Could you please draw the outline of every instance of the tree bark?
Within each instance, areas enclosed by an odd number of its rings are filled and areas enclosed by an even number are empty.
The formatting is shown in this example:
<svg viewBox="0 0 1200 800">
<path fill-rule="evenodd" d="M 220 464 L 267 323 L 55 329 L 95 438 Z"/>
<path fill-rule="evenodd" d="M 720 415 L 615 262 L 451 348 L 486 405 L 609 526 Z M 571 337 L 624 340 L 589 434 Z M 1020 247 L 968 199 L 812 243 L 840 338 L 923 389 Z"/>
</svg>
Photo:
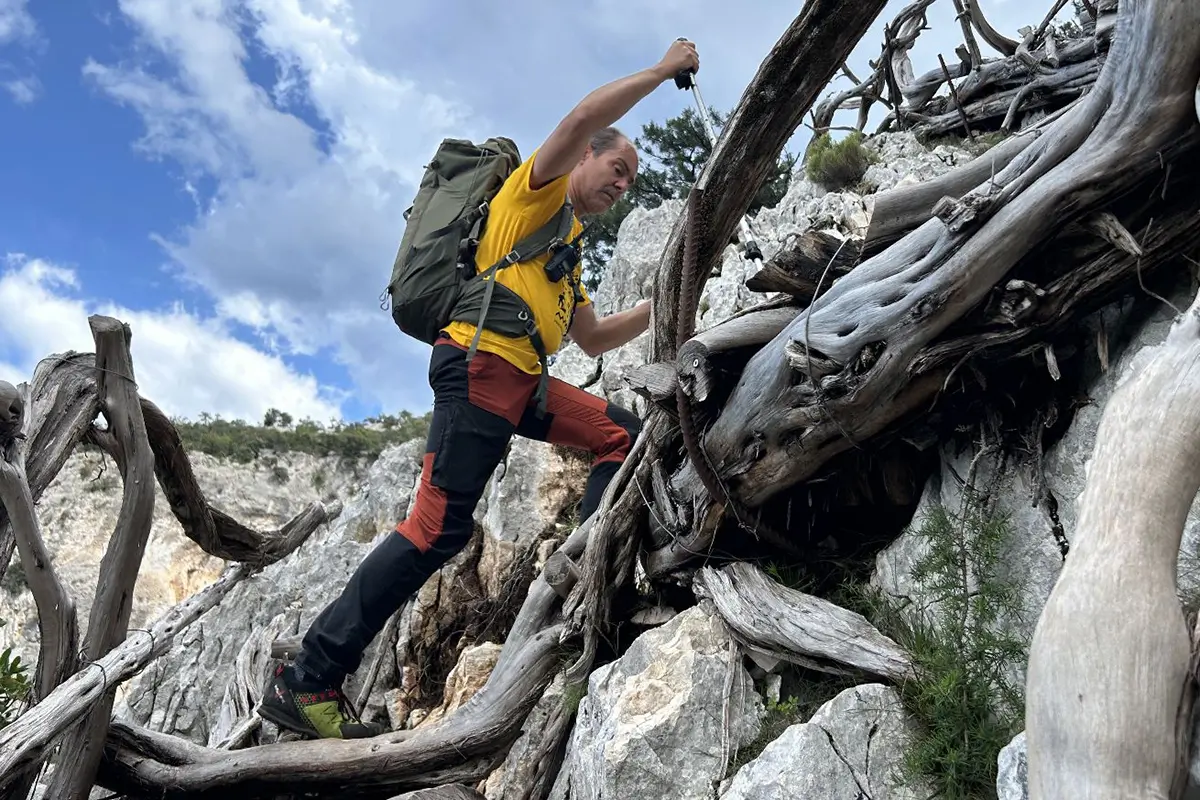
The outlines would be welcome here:
<svg viewBox="0 0 1200 800">
<path fill-rule="evenodd" d="M 1120 385 L 1106 405 L 1096 437 L 1071 552 L 1040 615 L 1031 644 L 1027 677 L 1026 726 L 1030 798 L 1100 800 L 1134 797 L 1176 798 L 1182 789 L 1190 754 L 1176 745 L 1180 726 L 1191 726 L 1191 707 L 1183 702 L 1185 681 L 1190 681 L 1191 642 L 1176 593 L 1176 564 L 1186 516 L 1200 485 L 1200 297 L 1178 319 L 1151 359 Z"/>
<path fill-rule="evenodd" d="M 32 501 L 36 503 L 84 436 L 98 413 L 99 401 L 96 390 L 93 354 L 68 352 L 43 359 L 36 368 L 25 398 L 26 474 Z M 0 507 L 0 577 L 4 574 L 16 545 L 7 510 Z"/>
<path fill-rule="evenodd" d="M 83 719 L 122 681 L 136 674 L 154 658 L 166 652 L 177 634 L 217 604 L 235 586 L 254 571 L 249 565 L 241 564 L 227 568 L 218 580 L 197 594 L 162 615 L 146 632 L 135 635 L 70 677 L 0 733 L 0 790 L 6 790 L 15 775 L 27 764 L 39 762 L 62 734 Z M 63 765 L 60 758 L 60 769 L 68 774 L 72 771 L 71 764 Z M 47 797 L 63 796 L 47 793 Z"/>
<path fill-rule="evenodd" d="M 1122 5 L 1122 30 L 1096 87 L 1080 106 L 1060 119 L 1001 172 L 956 203 L 948 222 L 932 219 L 881 254 L 859 265 L 751 359 L 724 409 L 704 438 L 710 462 L 719 464 L 733 494 L 752 507 L 813 474 L 834 455 L 879 432 L 908 413 L 941 382 L 924 375 L 910 381 L 910 367 L 916 354 L 977 304 L 1022 259 L 1065 222 L 1081 217 L 1162 169 L 1172 147 L 1191 148 L 1192 96 L 1200 69 L 1200 45 L 1182 33 L 1200 20 L 1200 8 L 1158 0 Z M 672 482 L 680 495 L 694 496 L 699 485 L 686 466 Z"/>
<path fill-rule="evenodd" d="M 26 445 L 28 437 L 23 428 L 30 421 L 24 413 L 26 397 L 15 387 L 0 380 L 0 503 L 7 514 L 28 586 L 34 599 L 38 617 L 39 653 L 37 666 L 28 703 L 33 707 L 78 668 L 78 624 L 75 601 L 55 570 L 42 536 L 26 474 Z M 10 775 L 11 796 L 23 798 L 27 796 L 43 764 L 40 757 Z"/>
<path fill-rule="evenodd" d="M 109 317 L 93 316 L 88 319 L 96 345 L 97 391 L 116 446 L 116 460 L 124 482 L 123 501 L 114 532 L 103 558 L 81 657 L 84 662 L 100 659 L 125 638 L 132 605 L 133 592 L 151 525 L 154 505 L 153 458 L 146 435 L 129 348 L 130 330 L 125 324 Z M 67 734 L 59 747 L 54 775 L 48 789 L 49 796 L 72 800 L 85 800 L 89 796 L 103 748 L 114 695 L 106 693 L 98 699 L 78 727 Z"/>
<path fill-rule="evenodd" d="M 880 677 L 897 683 L 914 676 L 913 666 L 907 653 L 893 641 L 882 634 L 862 616 L 819 598 L 791 589 L 771 580 L 759 569 L 749 564 L 736 562 L 719 570 L 704 566 L 696 576 L 697 591 L 714 602 L 717 611 L 729 626 L 740 645 L 748 651 L 780 660 L 787 660 L 811 669 L 834 674 Z"/>
</svg>

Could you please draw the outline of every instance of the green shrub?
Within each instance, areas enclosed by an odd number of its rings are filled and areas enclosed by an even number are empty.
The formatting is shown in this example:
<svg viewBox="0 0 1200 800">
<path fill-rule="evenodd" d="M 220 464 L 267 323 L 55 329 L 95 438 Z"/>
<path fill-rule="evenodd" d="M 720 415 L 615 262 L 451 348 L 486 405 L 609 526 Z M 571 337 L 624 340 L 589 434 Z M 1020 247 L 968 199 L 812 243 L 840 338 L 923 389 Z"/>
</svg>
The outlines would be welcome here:
<svg viewBox="0 0 1200 800">
<path fill-rule="evenodd" d="M 199 452 L 244 463 L 252 462 L 269 453 L 300 452 L 320 457 L 334 456 L 349 459 L 374 459 L 387 447 L 426 436 L 430 421 L 430 413 L 417 417 L 406 411 L 396 415 L 383 415 L 352 423 L 333 422 L 327 425 L 306 418 L 292 425 L 292 415 L 271 408 L 264 416 L 264 425 L 252 425 L 243 420 L 225 420 L 218 416 L 203 414 L 195 421 L 180 419 L 173 420 L 184 446 L 189 452 Z"/>
<path fill-rule="evenodd" d="M 812 141 L 807 152 L 805 167 L 808 180 L 830 191 L 837 191 L 854 185 L 862 179 L 868 167 L 877 160 L 876 156 L 862 144 L 863 135 L 855 130 L 839 141 L 834 142 L 827 131 Z"/>
<path fill-rule="evenodd" d="M 905 609 L 873 587 L 858 587 L 854 606 L 911 654 L 918 677 L 897 686 L 902 702 L 918 723 L 918 732 L 905 756 L 904 775 L 907 780 L 926 779 L 937 796 L 946 800 L 973 800 L 996 797 L 997 754 L 1023 728 L 1023 688 L 1013 680 L 1013 670 L 1027 658 L 1026 642 L 1004 631 L 1005 625 L 1021 615 L 1017 585 L 1001 577 L 1001 562 L 1008 533 L 1007 519 L 972 498 L 958 515 L 939 507 L 929 512 L 916 534 L 928 542 L 928 551 L 914 566 L 911 577 L 923 585 L 922 596 L 932 598 L 931 614 Z"/>
</svg>

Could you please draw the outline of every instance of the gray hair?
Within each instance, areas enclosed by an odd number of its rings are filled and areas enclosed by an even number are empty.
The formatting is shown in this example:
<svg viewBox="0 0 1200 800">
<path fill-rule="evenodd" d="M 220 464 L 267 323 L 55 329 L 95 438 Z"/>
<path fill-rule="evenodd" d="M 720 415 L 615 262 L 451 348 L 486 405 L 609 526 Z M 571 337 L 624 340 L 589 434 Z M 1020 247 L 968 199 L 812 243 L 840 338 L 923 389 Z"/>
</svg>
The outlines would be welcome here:
<svg viewBox="0 0 1200 800">
<path fill-rule="evenodd" d="M 617 128 L 612 126 L 608 126 L 596 132 L 591 138 L 589 143 L 594 156 L 607 151 L 615 147 L 622 140 L 628 140 L 625 134 Z"/>
</svg>

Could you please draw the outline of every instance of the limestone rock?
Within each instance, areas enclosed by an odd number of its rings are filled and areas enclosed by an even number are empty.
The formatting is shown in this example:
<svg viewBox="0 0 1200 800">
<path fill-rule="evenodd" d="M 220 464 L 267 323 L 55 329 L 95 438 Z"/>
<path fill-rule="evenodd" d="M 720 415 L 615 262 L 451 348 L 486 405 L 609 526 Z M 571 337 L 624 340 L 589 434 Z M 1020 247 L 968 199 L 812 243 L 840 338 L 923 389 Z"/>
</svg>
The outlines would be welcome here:
<svg viewBox="0 0 1200 800">
<path fill-rule="evenodd" d="M 561 515 L 570 516 L 582 497 L 590 461 L 585 453 L 517 437 L 512 441 L 508 455 L 493 475 L 487 494 L 482 519 L 484 538 L 478 570 L 479 579 L 488 597 L 499 597 L 504 587 L 504 580 L 516 559 L 534 550 L 544 537 L 558 533 L 555 526 Z"/>
<path fill-rule="evenodd" d="M 619 797 L 623 800 L 708 799 L 725 773 L 730 755 L 758 735 L 763 708 L 725 624 L 703 606 L 697 606 L 637 638 L 621 659 L 592 673 L 568 748 L 568 754 L 551 796 L 554 800 L 577 800 Z"/>
<path fill-rule="evenodd" d="M 44 539 L 59 574 L 75 598 L 81 633 L 86 630 L 101 559 L 110 539 L 120 511 L 122 491 L 119 471 L 111 458 L 96 451 L 78 451 L 70 457 L 38 503 L 37 512 Z M 322 458 L 296 453 L 266 456 L 247 464 L 237 464 L 202 453 L 190 454 L 195 475 L 211 503 L 250 527 L 274 529 L 315 500 L 349 496 L 355 489 L 357 465 L 340 465 L 337 458 Z M 129 628 L 144 628 L 164 611 L 216 579 L 225 563 L 208 555 L 184 535 L 157 483 L 152 525 L 135 589 Z M 5 574 L 0 592 L 0 618 L 12 621 L 0 629 L 0 649 L 10 646 L 28 663 L 34 663 L 39 639 L 35 606 L 23 578 L 18 556 Z"/>
<path fill-rule="evenodd" d="M 1028 800 L 1028 774 L 1025 731 L 1022 731 L 1006 746 L 1001 751 L 997 760 L 997 800 Z"/>
<path fill-rule="evenodd" d="M 501 645 L 494 643 L 485 643 L 466 648 L 456 665 L 447 676 L 443 705 L 422 717 L 420 724 L 426 726 L 434 724 L 463 705 L 485 685 L 500 655 Z"/>
<path fill-rule="evenodd" d="M 756 758 L 738 770 L 720 797 L 724 800 L 858 800 L 865 797 L 875 800 L 914 800 L 930 796 L 930 792 L 919 786 L 905 785 L 899 773 L 912 725 L 894 688 L 879 684 L 867 684 L 845 690 L 820 708 L 807 723 L 792 725 Z"/>
</svg>

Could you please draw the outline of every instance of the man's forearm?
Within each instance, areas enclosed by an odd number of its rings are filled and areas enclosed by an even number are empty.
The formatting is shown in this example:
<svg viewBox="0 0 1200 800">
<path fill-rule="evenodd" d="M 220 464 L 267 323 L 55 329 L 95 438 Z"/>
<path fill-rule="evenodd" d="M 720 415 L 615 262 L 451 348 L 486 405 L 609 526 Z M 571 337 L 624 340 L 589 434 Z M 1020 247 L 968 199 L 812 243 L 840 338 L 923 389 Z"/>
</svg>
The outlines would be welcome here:
<svg viewBox="0 0 1200 800">
<path fill-rule="evenodd" d="M 634 308 L 608 315 L 598 320 L 595 341 L 597 350 L 604 352 L 615 349 L 631 341 L 647 330 L 649 324 L 651 305 L 649 301 L 643 301 Z"/>
<path fill-rule="evenodd" d="M 659 64 L 608 83 L 594 90 L 582 99 L 574 110 L 573 115 L 578 123 L 591 131 L 612 125 L 672 75 L 665 74 L 663 65 Z"/>
</svg>

